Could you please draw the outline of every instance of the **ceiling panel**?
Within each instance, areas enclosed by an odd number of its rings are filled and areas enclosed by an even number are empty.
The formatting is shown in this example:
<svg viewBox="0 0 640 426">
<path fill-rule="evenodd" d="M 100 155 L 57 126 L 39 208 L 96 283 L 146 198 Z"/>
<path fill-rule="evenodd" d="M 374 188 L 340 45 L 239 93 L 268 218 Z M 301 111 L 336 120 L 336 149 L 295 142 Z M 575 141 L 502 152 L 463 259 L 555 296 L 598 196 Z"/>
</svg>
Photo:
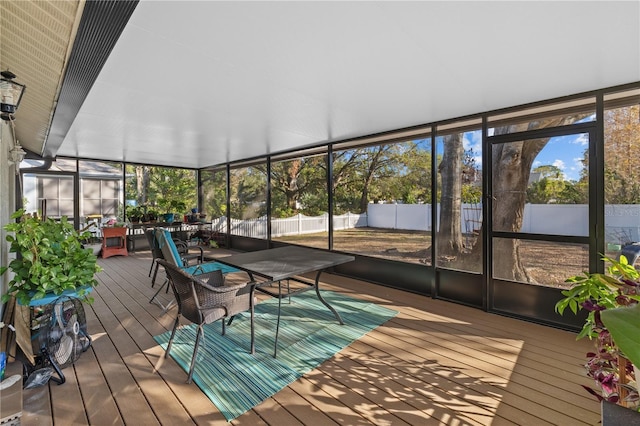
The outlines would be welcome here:
<svg viewBox="0 0 640 426">
<path fill-rule="evenodd" d="M 67 62 L 71 41 L 77 24 L 82 3 L 77 1 L 1 1 L 0 6 L 0 69 L 4 70 L 9 69 L 18 77 L 14 80 L 27 86 L 17 114 L 16 129 L 17 138 L 27 149 L 40 154 L 50 126 L 52 113 L 55 107 L 61 80 Z"/>
<path fill-rule="evenodd" d="M 622 84 L 640 81 L 640 2 L 431 1 L 415 2 L 390 1 L 300 2 L 140 1 L 66 134 L 50 147 L 53 154 L 187 167 L 201 167 L 330 142 Z"/>
</svg>

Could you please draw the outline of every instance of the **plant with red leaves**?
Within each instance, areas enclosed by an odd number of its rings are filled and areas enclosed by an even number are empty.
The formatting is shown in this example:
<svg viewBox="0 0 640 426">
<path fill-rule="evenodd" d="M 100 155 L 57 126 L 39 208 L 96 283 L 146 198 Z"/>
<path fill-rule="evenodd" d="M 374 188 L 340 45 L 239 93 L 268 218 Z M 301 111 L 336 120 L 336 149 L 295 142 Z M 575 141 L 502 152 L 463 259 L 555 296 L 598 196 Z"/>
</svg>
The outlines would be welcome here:
<svg viewBox="0 0 640 426">
<path fill-rule="evenodd" d="M 633 364 L 627 360 L 612 338 L 610 331 L 602 321 L 602 312 L 623 307 L 631 307 L 637 305 L 640 300 L 640 273 L 621 255 L 619 262 L 606 257 L 602 259 L 609 263 L 608 274 L 588 273 L 568 278 L 566 282 L 574 283 L 573 288 L 561 292 L 565 297 L 558 302 L 555 307 L 558 313 L 563 314 L 567 307 L 575 314 L 584 309 L 588 314 L 582 329 L 577 338 L 588 337 L 595 341 L 596 351 L 587 353 L 585 368 L 588 376 L 595 380 L 599 390 L 584 386 L 586 390 L 600 401 L 604 400 L 638 410 L 640 399 L 637 387 L 627 384 L 636 380 Z"/>
</svg>

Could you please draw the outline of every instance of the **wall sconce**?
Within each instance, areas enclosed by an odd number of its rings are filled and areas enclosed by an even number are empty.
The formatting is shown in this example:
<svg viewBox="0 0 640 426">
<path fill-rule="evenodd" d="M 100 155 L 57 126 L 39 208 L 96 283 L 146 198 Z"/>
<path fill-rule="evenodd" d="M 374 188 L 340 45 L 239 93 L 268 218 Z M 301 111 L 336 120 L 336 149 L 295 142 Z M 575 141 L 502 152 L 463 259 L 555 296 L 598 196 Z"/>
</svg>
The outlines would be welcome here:
<svg viewBox="0 0 640 426">
<path fill-rule="evenodd" d="M 24 151 L 18 141 L 16 140 L 14 147 L 9 151 L 9 163 L 11 164 L 15 164 L 17 168 L 19 165 L 24 159 L 26 155 L 26 151 Z"/>
<path fill-rule="evenodd" d="M 13 120 L 13 115 L 17 109 L 24 93 L 26 86 L 12 80 L 17 76 L 8 70 L 0 72 L 1 77 L 0 80 L 0 118 L 4 120 Z"/>
</svg>

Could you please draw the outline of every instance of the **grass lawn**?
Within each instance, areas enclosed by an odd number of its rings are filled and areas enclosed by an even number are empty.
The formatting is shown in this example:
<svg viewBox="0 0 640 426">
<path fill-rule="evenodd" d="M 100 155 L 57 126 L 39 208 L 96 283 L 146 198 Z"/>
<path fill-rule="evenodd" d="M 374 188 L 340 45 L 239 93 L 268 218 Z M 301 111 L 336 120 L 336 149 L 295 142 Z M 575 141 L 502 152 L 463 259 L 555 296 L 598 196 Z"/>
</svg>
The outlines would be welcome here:
<svg viewBox="0 0 640 426">
<path fill-rule="evenodd" d="M 361 227 L 334 231 L 334 250 L 412 263 L 418 263 L 431 265 L 431 233 L 423 231 L 410 231 L 374 228 Z M 521 261 L 533 283 L 548 286 L 566 288 L 570 287 L 563 281 L 570 276 L 579 274 L 588 269 L 588 253 L 585 245 L 575 244 L 562 244 L 550 242 L 522 240 L 520 249 Z M 311 234 L 277 237 L 273 240 L 312 247 L 326 249 L 328 245 L 327 240 L 327 233 Z M 494 263 L 501 260 L 494 257 Z M 464 242 L 470 244 L 474 242 L 469 240 Z M 614 257 L 618 254 L 612 253 Z"/>
</svg>

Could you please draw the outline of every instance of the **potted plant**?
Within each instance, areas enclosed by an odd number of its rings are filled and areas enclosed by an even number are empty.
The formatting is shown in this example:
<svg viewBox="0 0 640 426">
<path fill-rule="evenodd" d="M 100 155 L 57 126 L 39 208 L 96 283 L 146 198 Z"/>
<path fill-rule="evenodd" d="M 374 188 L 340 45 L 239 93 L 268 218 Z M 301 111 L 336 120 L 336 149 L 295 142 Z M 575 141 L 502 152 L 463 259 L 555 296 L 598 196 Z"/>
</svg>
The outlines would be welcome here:
<svg viewBox="0 0 640 426">
<path fill-rule="evenodd" d="M 149 207 L 147 211 L 147 215 L 150 223 L 151 221 L 152 223 L 157 221 L 159 213 L 158 210 L 152 207 Z"/>
<path fill-rule="evenodd" d="M 165 213 L 163 215 L 164 221 L 168 223 L 172 223 L 175 219 L 176 213 L 179 217 L 182 211 L 182 214 L 186 209 L 186 204 L 183 202 L 176 199 L 163 199 L 158 202 L 165 209 Z"/>
<path fill-rule="evenodd" d="M 139 206 L 134 206 L 128 205 L 125 210 L 126 216 L 128 220 L 132 223 L 137 223 L 141 221 L 143 217 L 144 213 L 144 211 L 143 207 Z"/>
<path fill-rule="evenodd" d="M 7 293 L 2 296 L 2 303 L 7 302 L 13 294 L 21 305 L 27 305 L 33 300 L 42 298 L 48 294 L 60 295 L 64 292 L 74 292 L 79 296 L 90 302 L 91 298 L 87 297 L 87 291 L 98 284 L 94 274 L 102 270 L 97 264 L 97 259 L 91 250 L 83 248 L 82 243 L 83 238 L 90 238 L 90 233 L 78 233 L 64 216 L 60 221 L 49 218 L 41 221 L 36 215 L 27 214 L 21 209 L 13 214 L 11 218 L 18 221 L 4 225 L 4 229 L 9 232 L 6 239 L 10 244 L 10 252 L 16 253 L 17 257 L 6 266 L 0 267 L 0 276 L 10 270 L 15 274 L 10 281 Z"/>
<path fill-rule="evenodd" d="M 592 273 L 571 277 L 565 281 L 574 283 L 573 287 L 562 292 L 565 297 L 556 304 L 556 311 L 562 314 L 567 307 L 575 314 L 582 309 L 588 312 L 585 323 L 577 338 L 588 337 L 595 341 L 596 350 L 587 354 L 587 362 L 585 366 L 588 376 L 594 379 L 598 389 L 584 388 L 601 401 L 620 405 L 637 411 L 640 402 L 634 365 L 639 366 L 640 358 L 640 274 L 622 255 L 619 261 L 604 257 L 604 260 L 610 263 L 608 274 Z"/>
<path fill-rule="evenodd" d="M 87 248 L 92 250 L 93 254 L 97 256 L 100 252 L 102 247 L 102 238 L 97 235 L 99 230 L 99 226 L 96 220 L 89 222 L 86 226 L 79 231 L 81 237 L 81 241 L 83 248 Z"/>
<path fill-rule="evenodd" d="M 186 209 L 186 203 L 175 199 L 170 202 L 170 204 L 171 212 L 178 216 L 180 218 L 185 213 Z"/>
</svg>

